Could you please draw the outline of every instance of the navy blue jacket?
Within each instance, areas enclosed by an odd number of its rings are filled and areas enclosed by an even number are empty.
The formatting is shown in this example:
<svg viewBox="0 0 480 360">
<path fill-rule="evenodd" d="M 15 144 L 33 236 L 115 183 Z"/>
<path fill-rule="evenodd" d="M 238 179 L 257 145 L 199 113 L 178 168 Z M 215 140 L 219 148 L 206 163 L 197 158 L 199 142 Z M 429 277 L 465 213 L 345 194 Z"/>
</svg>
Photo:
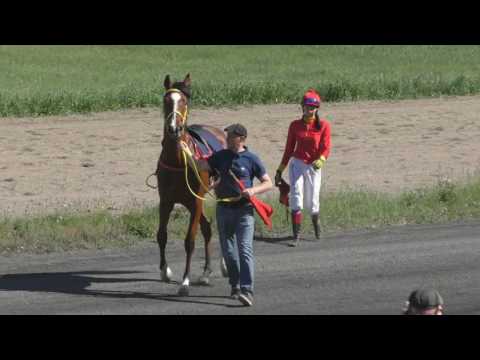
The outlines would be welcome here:
<svg viewBox="0 0 480 360">
<path fill-rule="evenodd" d="M 229 173 L 230 168 L 237 178 L 242 181 L 246 188 L 249 188 L 253 186 L 253 180 L 256 176 L 259 180 L 267 173 L 265 167 L 257 155 L 249 151 L 246 146 L 244 152 L 236 153 L 228 149 L 224 149 L 215 153 L 210 157 L 208 159 L 208 165 L 220 175 L 220 181 L 215 190 L 216 196 L 219 198 L 236 197 L 241 194 L 241 190 L 233 178 Z"/>
</svg>

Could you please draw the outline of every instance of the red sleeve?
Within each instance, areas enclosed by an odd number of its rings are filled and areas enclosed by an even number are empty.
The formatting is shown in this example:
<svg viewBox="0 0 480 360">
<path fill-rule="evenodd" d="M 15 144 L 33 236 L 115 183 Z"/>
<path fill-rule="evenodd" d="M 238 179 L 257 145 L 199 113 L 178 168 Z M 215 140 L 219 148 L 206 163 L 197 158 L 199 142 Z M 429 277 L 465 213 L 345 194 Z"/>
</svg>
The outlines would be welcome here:
<svg viewBox="0 0 480 360">
<path fill-rule="evenodd" d="M 292 122 L 289 127 L 286 145 L 281 163 L 285 166 L 287 165 L 295 149 L 296 141 L 294 125 L 294 122 Z"/>
<path fill-rule="evenodd" d="M 322 135 L 321 142 L 320 142 L 323 146 L 322 145 L 322 150 L 320 155 L 325 157 L 325 159 L 328 159 L 330 153 L 331 143 L 331 138 L 330 133 L 331 135 L 330 127 L 330 123 L 327 121 L 324 122 L 325 126 L 325 129 Z"/>
</svg>

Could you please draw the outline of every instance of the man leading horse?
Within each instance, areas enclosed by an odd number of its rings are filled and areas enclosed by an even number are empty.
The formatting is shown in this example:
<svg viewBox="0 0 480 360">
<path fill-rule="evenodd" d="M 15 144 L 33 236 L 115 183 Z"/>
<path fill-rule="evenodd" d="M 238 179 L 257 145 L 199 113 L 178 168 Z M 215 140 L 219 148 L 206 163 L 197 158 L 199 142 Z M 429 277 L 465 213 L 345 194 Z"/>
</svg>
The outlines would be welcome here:
<svg viewBox="0 0 480 360">
<path fill-rule="evenodd" d="M 214 190 L 218 199 L 236 199 L 232 201 L 217 201 L 216 216 L 220 242 L 228 271 L 229 281 L 231 288 L 231 297 L 238 300 L 245 306 L 253 306 L 254 276 L 254 261 L 253 248 L 254 226 L 255 219 L 254 215 L 255 195 L 260 194 L 272 189 L 273 184 L 262 162 L 258 156 L 249 150 L 245 143 L 247 136 L 247 129 L 240 124 L 234 124 L 224 129 L 227 133 L 227 149 L 215 153 L 206 160 L 197 160 L 190 156 L 192 166 L 208 172 L 218 172 L 220 179 Z M 188 145 L 182 143 L 182 148 L 185 152 L 189 151 Z M 260 180 L 260 184 L 254 186 L 253 181 L 255 177 Z"/>
</svg>

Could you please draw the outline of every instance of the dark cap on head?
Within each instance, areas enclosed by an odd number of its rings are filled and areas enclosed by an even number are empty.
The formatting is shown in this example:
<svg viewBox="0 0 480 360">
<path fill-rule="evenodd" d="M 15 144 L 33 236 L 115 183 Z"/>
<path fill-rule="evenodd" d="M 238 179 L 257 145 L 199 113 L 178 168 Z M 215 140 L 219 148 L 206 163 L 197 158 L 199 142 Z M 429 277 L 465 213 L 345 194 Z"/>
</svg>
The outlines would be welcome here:
<svg viewBox="0 0 480 360">
<path fill-rule="evenodd" d="M 242 125 L 238 123 L 228 126 L 223 130 L 227 132 L 228 133 L 232 133 L 238 136 L 242 136 L 247 137 L 247 129 Z"/>
<path fill-rule="evenodd" d="M 411 306 L 418 309 L 425 309 L 434 308 L 440 305 L 443 305 L 443 300 L 437 290 L 431 289 L 417 289 L 411 293 L 408 300 Z"/>
</svg>

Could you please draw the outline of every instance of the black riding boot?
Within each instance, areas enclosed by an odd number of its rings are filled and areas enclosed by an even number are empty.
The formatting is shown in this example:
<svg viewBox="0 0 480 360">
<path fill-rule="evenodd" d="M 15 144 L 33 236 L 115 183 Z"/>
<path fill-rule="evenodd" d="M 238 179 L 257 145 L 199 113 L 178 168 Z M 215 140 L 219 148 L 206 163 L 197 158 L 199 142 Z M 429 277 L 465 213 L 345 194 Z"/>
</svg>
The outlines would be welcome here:
<svg viewBox="0 0 480 360">
<path fill-rule="evenodd" d="M 296 223 L 298 220 L 294 214 L 292 214 L 292 232 L 293 234 L 291 243 L 288 246 L 295 247 L 299 244 L 300 236 L 301 223 Z"/>
<path fill-rule="evenodd" d="M 316 214 L 311 216 L 312 220 L 313 227 L 314 229 L 315 237 L 317 240 L 320 239 L 320 233 L 321 229 L 319 221 L 319 217 L 318 214 Z"/>
</svg>

